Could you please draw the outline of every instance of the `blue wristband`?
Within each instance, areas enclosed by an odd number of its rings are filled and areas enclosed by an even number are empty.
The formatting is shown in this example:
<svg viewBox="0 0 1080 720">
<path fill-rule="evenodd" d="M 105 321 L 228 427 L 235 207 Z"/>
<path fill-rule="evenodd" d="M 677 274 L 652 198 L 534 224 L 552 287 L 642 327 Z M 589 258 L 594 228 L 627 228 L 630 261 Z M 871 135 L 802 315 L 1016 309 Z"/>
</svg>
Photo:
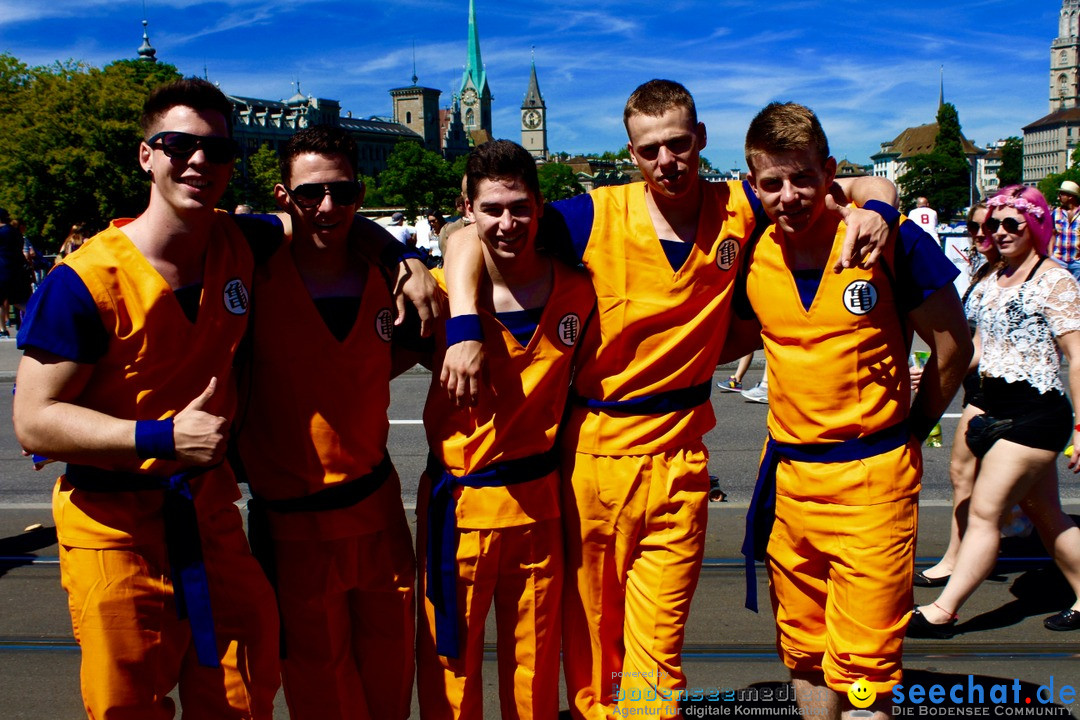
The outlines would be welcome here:
<svg viewBox="0 0 1080 720">
<path fill-rule="evenodd" d="M 482 342 L 484 338 L 483 331 L 479 316 L 474 313 L 452 317 L 446 321 L 446 342 L 448 347 L 464 341 L 475 341 Z"/>
<path fill-rule="evenodd" d="M 171 460 L 175 459 L 175 444 L 173 432 L 174 422 L 172 417 L 161 420 L 140 420 L 135 422 L 135 440 L 136 452 L 139 457 L 145 459 L 164 459 Z"/>
<path fill-rule="evenodd" d="M 865 209 L 870 210 L 880 215 L 886 222 L 890 228 L 895 228 L 900 220 L 900 213 L 897 209 L 885 202 L 877 200 L 869 200 L 861 206 Z"/>
<path fill-rule="evenodd" d="M 409 247 L 403 243 L 397 240 L 391 240 L 384 246 L 380 252 L 380 262 L 387 267 L 395 267 L 401 262 L 409 258 L 421 259 L 419 252 L 415 249 Z"/>
</svg>

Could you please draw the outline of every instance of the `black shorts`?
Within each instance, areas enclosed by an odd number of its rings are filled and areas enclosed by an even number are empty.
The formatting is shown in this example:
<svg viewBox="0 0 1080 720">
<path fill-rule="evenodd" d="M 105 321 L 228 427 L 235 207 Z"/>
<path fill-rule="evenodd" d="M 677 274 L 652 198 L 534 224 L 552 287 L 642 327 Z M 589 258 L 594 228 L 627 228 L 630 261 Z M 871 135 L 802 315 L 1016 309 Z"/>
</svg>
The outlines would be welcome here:
<svg viewBox="0 0 1080 720">
<path fill-rule="evenodd" d="M 970 405 L 979 409 L 983 409 L 981 378 L 977 370 L 965 376 L 962 383 L 964 394 L 962 402 L 962 407 L 966 407 Z"/>
<path fill-rule="evenodd" d="M 1066 396 L 1058 390 L 1042 393 L 1026 382 L 1009 382 L 999 378 L 982 377 L 982 405 L 977 405 L 989 416 L 996 419 L 1012 419 L 1012 425 L 1002 433 L 1001 438 L 1029 447 L 1059 452 L 1065 448 L 1073 434 L 1073 416 L 1072 407 Z"/>
</svg>

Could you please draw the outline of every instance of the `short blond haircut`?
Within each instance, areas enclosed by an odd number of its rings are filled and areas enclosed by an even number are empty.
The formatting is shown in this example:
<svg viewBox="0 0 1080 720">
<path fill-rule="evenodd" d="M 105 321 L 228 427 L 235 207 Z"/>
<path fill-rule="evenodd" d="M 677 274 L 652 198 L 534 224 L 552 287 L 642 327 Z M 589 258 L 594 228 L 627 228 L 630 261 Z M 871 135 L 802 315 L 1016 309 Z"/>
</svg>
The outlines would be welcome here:
<svg viewBox="0 0 1080 720">
<path fill-rule="evenodd" d="M 799 151 L 812 147 L 816 150 L 823 166 L 829 157 L 829 148 L 827 139 L 817 116 L 808 107 L 795 103 L 782 103 L 774 102 L 762 109 L 751 122 L 745 139 L 745 153 L 749 170 L 754 171 L 753 158 L 759 155 L 773 155 L 786 152 Z"/>
<path fill-rule="evenodd" d="M 692 123 L 696 126 L 697 122 L 696 107 L 692 96 L 682 84 L 674 81 L 662 79 L 653 79 L 636 88 L 626 102 L 623 116 L 624 124 L 629 135 L 628 121 L 632 115 L 643 115 L 651 117 L 659 117 L 673 108 L 682 107 L 689 111 Z"/>
</svg>

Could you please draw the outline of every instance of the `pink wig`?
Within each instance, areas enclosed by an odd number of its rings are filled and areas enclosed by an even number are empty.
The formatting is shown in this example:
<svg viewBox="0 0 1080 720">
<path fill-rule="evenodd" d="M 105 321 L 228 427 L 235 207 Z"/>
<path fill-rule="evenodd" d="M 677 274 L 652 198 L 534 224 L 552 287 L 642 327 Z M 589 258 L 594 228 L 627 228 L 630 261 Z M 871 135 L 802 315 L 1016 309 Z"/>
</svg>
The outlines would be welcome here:
<svg viewBox="0 0 1080 720">
<path fill-rule="evenodd" d="M 1044 197 L 1036 188 L 1019 185 L 1014 185 L 1000 189 L 986 204 L 991 211 L 998 207 L 1011 207 L 1024 215 L 1032 234 L 1036 251 L 1041 255 L 1047 254 L 1054 227 L 1052 213 Z"/>
</svg>

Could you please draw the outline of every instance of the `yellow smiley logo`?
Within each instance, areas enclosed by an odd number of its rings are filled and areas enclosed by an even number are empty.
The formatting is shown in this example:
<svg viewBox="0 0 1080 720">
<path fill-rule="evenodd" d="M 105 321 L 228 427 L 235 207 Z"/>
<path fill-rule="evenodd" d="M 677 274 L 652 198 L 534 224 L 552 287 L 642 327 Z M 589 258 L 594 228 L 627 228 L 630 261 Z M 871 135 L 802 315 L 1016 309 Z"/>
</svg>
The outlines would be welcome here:
<svg viewBox="0 0 1080 720">
<path fill-rule="evenodd" d="M 867 683 L 865 679 L 860 678 L 850 686 L 847 695 L 850 702 L 855 708 L 866 708 L 875 702 L 877 694 L 875 690 Z"/>
</svg>

